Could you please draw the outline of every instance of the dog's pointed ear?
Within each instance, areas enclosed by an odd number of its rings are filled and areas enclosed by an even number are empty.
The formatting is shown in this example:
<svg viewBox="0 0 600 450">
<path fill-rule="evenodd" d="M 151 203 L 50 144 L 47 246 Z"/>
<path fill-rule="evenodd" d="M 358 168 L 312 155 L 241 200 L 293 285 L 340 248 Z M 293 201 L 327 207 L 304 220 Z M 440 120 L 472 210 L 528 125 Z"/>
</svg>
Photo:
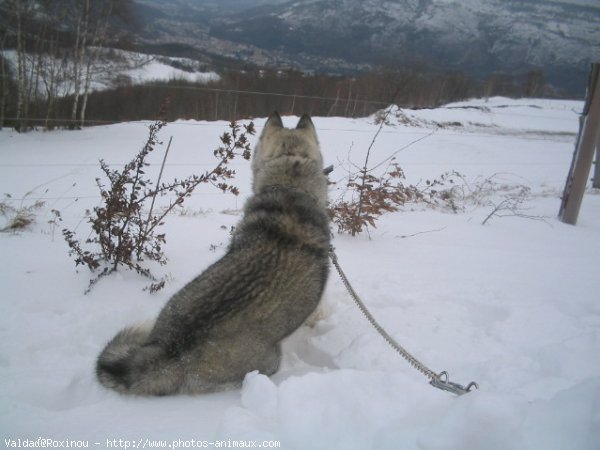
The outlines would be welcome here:
<svg viewBox="0 0 600 450">
<path fill-rule="evenodd" d="M 300 119 L 296 127 L 298 129 L 313 129 L 314 131 L 314 125 L 309 115 L 308 114 L 304 114 Z"/>
<path fill-rule="evenodd" d="M 273 111 L 269 116 L 267 121 L 265 125 L 265 127 L 269 127 L 270 126 L 272 127 L 283 128 L 283 123 L 280 115 L 277 111 Z"/>
</svg>

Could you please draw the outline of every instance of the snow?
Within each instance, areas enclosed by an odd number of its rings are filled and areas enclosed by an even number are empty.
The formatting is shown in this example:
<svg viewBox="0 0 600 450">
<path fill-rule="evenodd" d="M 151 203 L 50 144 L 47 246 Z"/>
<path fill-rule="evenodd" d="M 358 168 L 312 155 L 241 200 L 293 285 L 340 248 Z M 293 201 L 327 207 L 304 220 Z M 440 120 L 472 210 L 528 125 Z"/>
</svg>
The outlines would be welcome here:
<svg viewBox="0 0 600 450">
<path fill-rule="evenodd" d="M 207 83 L 220 80 L 220 76 L 215 71 L 203 71 L 197 61 L 187 58 L 180 58 L 146 54 L 116 49 L 91 49 L 90 51 L 96 50 L 103 59 L 102 68 L 93 68 L 90 85 L 92 91 L 100 91 L 112 88 L 120 84 L 141 84 L 154 81 L 184 80 L 190 82 Z M 66 75 L 74 72 L 72 60 L 63 61 L 44 55 L 44 62 L 46 66 L 61 67 L 58 71 L 56 93 L 61 96 L 73 94 L 75 89 L 73 78 Z M 14 74 L 17 70 L 17 50 L 5 50 L 1 53 L 7 60 Z M 37 56 L 27 53 L 24 61 L 29 71 L 31 66 L 37 63 Z M 47 95 L 44 86 L 38 86 L 39 95 L 43 96 Z M 191 70 L 184 70 L 174 67 L 171 63 L 177 63 L 181 66 L 189 68 Z M 82 74 L 82 90 L 85 79 L 85 69 Z"/>
<path fill-rule="evenodd" d="M 165 225 L 169 263 L 163 270 L 171 277 L 165 289 L 155 295 L 142 291 L 147 282 L 126 271 L 101 281 L 89 295 L 83 295 L 90 274 L 76 271 L 59 232 L 64 225 L 87 237 L 84 210 L 100 203 L 94 177 L 100 176 L 99 157 L 118 167 L 144 144 L 148 123 L 136 122 L 67 131 L 16 133 L 6 128 L 0 132 L 0 192 L 13 196 L 3 201 L 19 207 L 46 200 L 32 228 L 16 233 L 0 233 L 2 304 L 0 323 L 0 435 L 6 439 L 84 440 L 96 448 L 112 445 L 112 439 L 141 447 L 149 439 L 184 445 L 180 441 L 253 441 L 262 446 L 278 440 L 284 449 L 578 449 L 597 449 L 600 439 L 600 315 L 598 265 L 600 246 L 600 195 L 588 189 L 577 226 L 564 225 L 556 218 L 562 188 L 571 159 L 582 102 L 494 98 L 452 104 L 435 110 L 395 111 L 374 144 L 371 161 L 374 165 L 395 152 L 409 182 L 416 183 L 456 169 L 472 187 L 494 175 L 496 192 L 478 202 L 466 201 L 458 214 L 413 204 L 382 218 L 368 236 L 335 236 L 334 243 L 341 264 L 354 287 L 383 327 L 402 345 L 435 371 L 448 370 L 452 382 L 478 381 L 480 389 L 460 397 L 436 389 L 386 345 L 353 304 L 336 273 L 332 269 L 319 315 L 284 341 L 282 369 L 270 378 L 256 372 L 248 374 L 241 389 L 212 395 L 153 398 L 125 397 L 102 388 L 94 378 L 94 360 L 104 345 L 121 327 L 153 318 L 172 294 L 223 253 L 251 185 L 249 162 L 234 160 L 239 199 L 205 186 L 185 202 L 183 212 L 169 216 Z M 314 118 L 326 162 L 335 165 L 330 199 L 339 198 L 350 159 L 359 166 L 377 129 L 373 119 Z M 163 141 L 174 136 L 163 181 L 209 169 L 225 122 L 176 121 L 162 130 Z M 545 220 L 494 216 L 484 227 L 481 223 L 496 202 L 519 184 L 532 189 L 523 212 Z M 158 173 L 164 144 L 155 154 L 148 172 Z M 53 228 L 51 208 L 60 210 L 64 221 Z M 297 117 L 283 117 L 287 126 L 295 125 Z M 259 132 L 265 119 L 255 120 Z"/>
<path fill-rule="evenodd" d="M 220 80 L 219 75 L 212 71 L 206 72 L 198 70 L 193 70 L 187 71 L 172 66 L 168 62 L 174 62 L 193 68 L 199 64 L 195 61 L 187 58 L 179 58 L 151 55 L 143 55 L 130 52 L 120 51 L 119 54 L 130 60 L 136 60 L 141 58 L 142 62 L 135 67 L 124 70 L 122 73 L 130 78 L 135 85 L 149 81 L 162 80 L 184 80 L 192 82 L 206 83 Z"/>
</svg>

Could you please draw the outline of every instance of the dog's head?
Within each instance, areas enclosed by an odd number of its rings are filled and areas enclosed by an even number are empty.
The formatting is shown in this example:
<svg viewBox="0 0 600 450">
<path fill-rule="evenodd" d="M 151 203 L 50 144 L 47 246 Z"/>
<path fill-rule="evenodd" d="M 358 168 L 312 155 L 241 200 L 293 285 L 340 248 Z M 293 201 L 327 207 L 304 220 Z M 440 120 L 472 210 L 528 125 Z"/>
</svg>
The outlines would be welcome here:
<svg viewBox="0 0 600 450">
<path fill-rule="evenodd" d="M 295 129 L 284 128 L 280 115 L 276 111 L 269 116 L 254 151 L 253 160 L 253 168 L 256 169 L 261 167 L 269 161 L 281 157 L 294 157 L 303 158 L 317 162 L 322 169 L 323 162 L 316 132 L 314 125 L 310 117 L 306 114 L 301 117 Z"/>
<path fill-rule="evenodd" d="M 323 172 L 323 161 L 315 128 L 310 116 L 304 114 L 294 129 L 284 128 L 280 115 L 275 111 L 268 118 L 254 151 L 252 163 L 254 192 L 258 192 L 264 188 L 273 186 L 290 187 L 309 193 L 317 198 L 319 202 L 325 203 L 327 182 L 326 176 Z"/>
</svg>

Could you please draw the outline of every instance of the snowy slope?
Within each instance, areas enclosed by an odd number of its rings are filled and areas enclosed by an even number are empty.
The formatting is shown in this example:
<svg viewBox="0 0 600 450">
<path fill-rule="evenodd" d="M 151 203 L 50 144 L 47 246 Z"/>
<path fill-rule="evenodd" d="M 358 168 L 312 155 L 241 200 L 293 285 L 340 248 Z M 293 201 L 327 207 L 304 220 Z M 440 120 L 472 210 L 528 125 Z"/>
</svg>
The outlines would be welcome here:
<svg viewBox="0 0 600 450">
<path fill-rule="evenodd" d="M 128 123 L 73 131 L 36 132 L 20 135 L 7 129 L 0 131 L 0 193 L 10 193 L 15 206 L 46 200 L 32 229 L 15 234 L 0 233 L 2 312 L 0 316 L 0 436 L 7 439 L 32 438 L 87 440 L 91 447 L 107 447 L 107 439 L 129 439 L 130 448 L 153 441 L 250 439 L 260 445 L 279 440 L 283 449 L 597 449 L 600 438 L 600 314 L 598 268 L 600 245 L 600 195 L 590 190 L 585 197 L 578 226 L 567 226 L 556 220 L 560 193 L 571 158 L 581 102 L 493 99 L 452 104 L 436 110 L 394 111 L 371 152 L 374 164 L 436 129 L 435 133 L 397 153 L 397 160 L 413 184 L 456 169 L 472 187 L 495 174 L 497 193 L 479 204 L 469 203 L 458 214 L 412 205 L 384 217 L 367 237 L 334 236 L 340 262 L 360 295 L 392 336 L 434 370 L 448 370 L 454 382 L 478 381 L 480 389 L 460 398 L 431 388 L 424 377 L 399 358 L 360 315 L 334 272 L 330 276 L 318 322 L 298 330 L 284 343 L 284 365 L 272 378 L 250 373 L 242 390 L 196 397 L 132 398 L 104 390 L 94 379 L 94 359 L 105 343 L 123 326 L 152 318 L 175 291 L 222 254 L 250 187 L 249 163 L 235 160 L 240 198 L 219 194 L 206 186 L 186 202 L 184 212 L 169 217 L 166 226 L 169 282 L 164 291 L 151 295 L 141 290 L 146 283 L 127 271 L 100 282 L 88 296 L 82 295 L 90 276 L 83 271 L 76 274 L 59 231 L 49 224 L 52 207 L 61 211 L 65 225 L 87 237 L 84 211 L 100 201 L 94 179 L 99 174 L 98 157 L 118 166 L 142 146 L 146 136 L 146 123 Z M 174 137 L 163 179 L 206 170 L 213 162 L 212 151 L 227 123 L 178 121 L 163 129 L 163 138 Z M 331 178 L 343 182 L 349 158 L 359 165 L 377 129 L 372 119 L 315 118 L 326 162 L 336 166 Z M 515 217 L 494 217 L 483 227 L 481 223 L 491 210 L 490 203 L 520 184 L 530 187 L 532 195 L 523 206 L 527 214 L 546 217 L 544 221 Z M 334 184 L 329 197 L 337 199 L 343 186 Z M 156 172 L 162 155 L 155 154 L 151 169 Z M 297 118 L 284 117 L 287 126 L 295 125 Z M 265 119 L 255 121 L 260 131 Z"/>
<path fill-rule="evenodd" d="M 90 86 L 92 90 L 101 91 L 125 84 L 141 84 L 154 81 L 183 80 L 192 82 L 205 83 L 220 80 L 219 75 L 212 71 L 203 71 L 198 62 L 187 58 L 179 58 L 145 54 L 115 49 L 99 49 L 100 61 L 92 70 Z M 43 56 L 43 65 L 56 67 L 57 73 L 57 80 L 56 95 L 63 96 L 74 94 L 75 88 L 72 73 L 74 73 L 73 60 L 60 60 L 47 56 Z M 2 54 L 8 62 L 11 72 L 16 74 L 18 61 L 16 50 L 4 50 Z M 27 71 L 33 72 L 32 67 L 39 65 L 38 56 L 26 53 L 24 63 Z M 38 91 L 40 96 L 47 96 L 43 83 L 39 80 Z M 85 78 L 85 70 L 81 75 L 82 91 Z M 174 66 L 173 64 L 188 68 L 190 70 L 183 70 Z"/>
</svg>

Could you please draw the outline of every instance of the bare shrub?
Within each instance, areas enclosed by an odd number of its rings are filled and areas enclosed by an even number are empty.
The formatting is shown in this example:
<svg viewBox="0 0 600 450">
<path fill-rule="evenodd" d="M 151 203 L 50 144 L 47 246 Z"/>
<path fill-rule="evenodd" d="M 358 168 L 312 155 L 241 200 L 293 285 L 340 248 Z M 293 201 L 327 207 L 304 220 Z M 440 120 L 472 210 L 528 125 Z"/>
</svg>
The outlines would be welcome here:
<svg viewBox="0 0 600 450">
<path fill-rule="evenodd" d="M 376 122 L 379 126 L 366 152 L 363 166 L 359 167 L 348 160 L 349 166 L 359 170 L 353 172 L 349 170 L 344 193 L 340 198 L 329 207 L 329 213 L 332 220 L 337 226 L 339 233 L 349 233 L 353 236 L 363 231 L 368 230 L 368 226 L 376 227 L 376 221 L 379 217 L 387 212 L 394 212 L 407 203 L 423 202 L 431 205 L 442 206 L 456 212 L 458 207 L 454 200 L 453 188 L 455 172 L 447 172 L 432 180 L 427 180 L 424 184 L 406 185 L 404 171 L 395 160 L 394 155 L 416 143 L 427 138 L 433 134 L 435 130 L 395 151 L 387 158 L 371 167 L 369 163 L 371 151 L 383 127 L 390 124 L 388 119 L 394 110 L 394 105 L 376 114 Z M 382 176 L 375 176 L 373 171 L 387 163 L 387 167 Z"/>
<path fill-rule="evenodd" d="M 163 266 L 168 262 L 162 247 L 166 244 L 166 234 L 157 232 L 167 215 L 185 202 L 199 184 L 210 183 L 222 191 L 238 195 L 238 189 L 229 183 L 236 173 L 227 166 L 230 161 L 239 155 L 248 161 L 251 153 L 247 135 L 255 133 L 253 122 L 242 127 L 235 122 L 229 123 L 229 131 L 221 135 L 221 144 L 214 152 L 217 162 L 214 168 L 200 175 L 193 175 L 181 180 L 176 179 L 168 183 L 154 182 L 145 175 L 145 169 L 149 164 L 146 160 L 159 142 L 158 134 L 167 123 L 162 118 L 149 126 L 149 135 L 141 151 L 120 170 L 112 170 L 105 161 L 100 160 L 100 167 L 107 181 L 96 179 L 103 203 L 87 213 L 87 221 L 91 228 L 91 235 L 82 243 L 70 229 L 63 229 L 63 235 L 70 249 L 69 254 L 74 257 L 76 266 L 83 265 L 97 275 L 91 281 L 86 293 L 102 278 L 124 267 L 152 280 L 152 284 L 147 288 L 152 292 L 159 290 L 165 285 L 165 279 L 157 279 L 143 263 L 150 260 Z M 155 214 L 153 208 L 156 196 L 173 196 L 168 206 Z"/>
<path fill-rule="evenodd" d="M 39 210 L 45 206 L 45 202 L 39 199 L 33 201 L 29 204 L 25 203 L 32 192 L 28 192 L 20 201 L 20 205 L 16 206 L 13 205 L 12 196 L 9 194 L 5 194 L 5 199 L 0 202 L 0 216 L 5 217 L 6 223 L 5 227 L 0 228 L 0 232 L 14 232 L 25 229 L 35 222 L 36 215 Z"/>
<path fill-rule="evenodd" d="M 546 217 L 528 214 L 524 203 L 531 198 L 531 189 L 527 186 L 519 185 L 514 192 L 511 192 L 503 195 L 499 201 L 489 201 L 492 207 L 491 211 L 482 222 L 482 226 L 495 217 L 501 218 L 504 217 L 519 217 L 534 220 L 545 221 Z"/>
<path fill-rule="evenodd" d="M 532 215 L 527 213 L 528 209 L 525 204 L 534 196 L 530 187 L 520 183 L 516 183 L 506 179 L 508 174 L 495 173 L 488 177 L 484 178 L 478 178 L 473 181 L 469 182 L 463 175 L 457 174 L 460 179 L 461 183 L 457 185 L 457 189 L 455 192 L 456 201 L 466 208 L 470 207 L 475 208 L 482 207 L 491 208 L 491 210 L 482 222 L 482 226 L 489 222 L 492 218 L 515 217 L 544 221 L 548 217 Z"/>
<path fill-rule="evenodd" d="M 405 184 L 405 175 L 403 170 L 393 159 L 384 174 L 380 176 L 375 176 L 364 170 L 349 175 L 346 185 L 346 193 L 329 207 L 329 213 L 339 233 L 349 233 L 353 236 L 366 230 L 371 226 L 375 228 L 377 219 L 385 213 L 398 211 L 401 207 L 409 203 L 423 203 L 429 206 L 438 207 L 455 212 L 461 209 L 456 201 L 455 188 L 455 178 L 458 174 L 454 172 L 447 172 L 434 179 L 416 184 Z M 343 199 L 349 195 L 350 199 Z"/>
</svg>

